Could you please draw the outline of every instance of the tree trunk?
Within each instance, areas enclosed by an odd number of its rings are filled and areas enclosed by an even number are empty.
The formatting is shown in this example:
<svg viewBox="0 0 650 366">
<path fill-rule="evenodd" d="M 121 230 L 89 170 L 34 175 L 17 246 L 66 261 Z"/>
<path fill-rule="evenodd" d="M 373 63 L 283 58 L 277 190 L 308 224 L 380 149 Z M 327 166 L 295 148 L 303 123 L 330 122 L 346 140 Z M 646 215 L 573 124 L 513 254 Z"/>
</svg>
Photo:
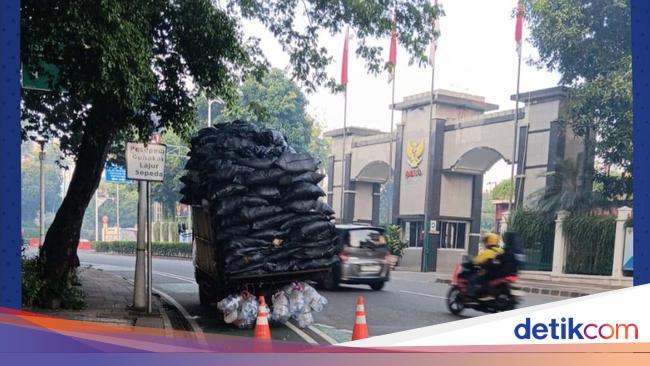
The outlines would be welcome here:
<svg viewBox="0 0 650 366">
<path fill-rule="evenodd" d="M 93 106 L 83 133 L 82 140 L 76 158 L 75 167 L 66 196 L 58 210 L 53 221 L 46 234 L 42 250 L 41 257 L 44 262 L 44 278 L 47 282 L 45 298 L 59 297 L 53 289 L 67 283 L 70 272 L 77 264 L 77 250 L 84 213 L 100 182 L 109 148 L 114 138 L 115 133 L 109 109 Z"/>
</svg>

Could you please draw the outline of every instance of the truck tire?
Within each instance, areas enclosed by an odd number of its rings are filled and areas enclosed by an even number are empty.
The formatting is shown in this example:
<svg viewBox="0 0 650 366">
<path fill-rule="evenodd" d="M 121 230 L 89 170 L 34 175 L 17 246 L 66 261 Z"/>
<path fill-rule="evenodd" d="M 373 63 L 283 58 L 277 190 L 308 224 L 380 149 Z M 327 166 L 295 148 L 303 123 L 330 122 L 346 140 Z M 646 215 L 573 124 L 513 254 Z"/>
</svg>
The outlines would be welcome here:
<svg viewBox="0 0 650 366">
<path fill-rule="evenodd" d="M 212 295 L 210 289 L 208 288 L 204 285 L 199 284 L 199 299 L 201 306 L 208 307 L 209 307 L 216 303 L 217 301 L 214 295 Z"/>
</svg>

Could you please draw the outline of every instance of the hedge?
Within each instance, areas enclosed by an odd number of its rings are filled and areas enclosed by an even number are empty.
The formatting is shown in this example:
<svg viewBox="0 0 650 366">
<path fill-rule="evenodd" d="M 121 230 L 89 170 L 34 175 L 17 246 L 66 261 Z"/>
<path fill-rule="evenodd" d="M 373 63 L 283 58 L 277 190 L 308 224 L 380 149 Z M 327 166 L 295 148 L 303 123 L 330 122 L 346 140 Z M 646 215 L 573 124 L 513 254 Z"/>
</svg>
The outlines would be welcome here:
<svg viewBox="0 0 650 366">
<path fill-rule="evenodd" d="M 509 216 L 508 223 L 508 230 L 516 232 L 522 236 L 526 257 L 526 262 L 523 267 L 525 270 L 533 270 L 550 271 L 552 266 L 553 247 L 555 230 L 555 221 L 553 215 L 540 211 L 525 209 L 517 209 Z"/>
<path fill-rule="evenodd" d="M 612 271 L 614 242 L 615 241 L 616 221 L 614 217 L 610 216 L 596 216 L 572 214 L 563 223 L 563 229 L 567 242 L 566 272 L 574 274 L 601 275 L 611 275 Z"/>
<path fill-rule="evenodd" d="M 191 258 L 192 254 L 192 245 L 188 243 L 166 242 L 153 242 L 152 247 L 153 255 L 160 256 Z M 134 254 L 136 247 L 136 241 L 113 241 L 109 242 L 105 241 L 96 241 L 92 243 L 93 249 L 98 252 L 106 252 L 122 254 Z"/>
</svg>

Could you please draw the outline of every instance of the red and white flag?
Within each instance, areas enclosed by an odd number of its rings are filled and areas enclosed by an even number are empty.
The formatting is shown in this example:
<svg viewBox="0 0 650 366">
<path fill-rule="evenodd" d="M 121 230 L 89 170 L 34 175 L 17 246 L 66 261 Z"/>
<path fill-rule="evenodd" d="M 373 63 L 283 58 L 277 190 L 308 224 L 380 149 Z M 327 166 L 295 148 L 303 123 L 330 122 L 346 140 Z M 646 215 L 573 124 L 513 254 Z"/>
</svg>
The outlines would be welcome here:
<svg viewBox="0 0 650 366">
<path fill-rule="evenodd" d="M 348 57 L 349 35 L 349 28 L 347 28 L 346 31 L 344 44 L 342 60 L 341 79 L 341 84 L 345 86 L 347 86 L 348 80 Z"/>
<path fill-rule="evenodd" d="M 523 28 L 523 24 L 524 10 L 523 1 L 518 1 L 516 17 L 516 25 L 515 34 L 516 48 L 517 52 L 521 57 L 522 36 Z"/>
<path fill-rule="evenodd" d="M 434 32 L 431 44 L 430 43 L 429 58 L 429 63 L 432 67 L 434 64 L 435 59 L 435 55 L 438 46 L 437 39 L 440 33 L 439 23 L 437 17 L 433 17 L 433 28 Z M 438 5 L 438 1 L 436 0 L 435 0 L 434 5 L 434 6 L 437 10 Z"/>
<path fill-rule="evenodd" d="M 397 36 L 396 23 L 393 19 L 393 27 L 391 33 L 391 39 L 389 53 L 389 63 L 388 67 L 389 71 L 389 77 L 388 81 L 389 83 L 393 81 L 395 73 L 396 58 L 397 46 Z"/>
</svg>

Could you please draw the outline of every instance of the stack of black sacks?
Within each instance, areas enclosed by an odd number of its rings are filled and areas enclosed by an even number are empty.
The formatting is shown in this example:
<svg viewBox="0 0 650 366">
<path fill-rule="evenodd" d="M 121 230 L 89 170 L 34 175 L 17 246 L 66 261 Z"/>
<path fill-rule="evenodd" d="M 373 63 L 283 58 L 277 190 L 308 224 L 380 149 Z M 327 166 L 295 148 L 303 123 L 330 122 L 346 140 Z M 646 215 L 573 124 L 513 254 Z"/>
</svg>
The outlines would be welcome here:
<svg viewBox="0 0 650 366">
<path fill-rule="evenodd" d="M 297 152 L 287 144 L 285 136 L 276 130 L 260 128 L 253 124 L 237 120 L 200 130 L 191 142 L 190 158 L 186 165 L 187 174 L 180 179 L 186 186 L 180 191 L 183 196 L 182 202 L 194 206 L 202 206 L 210 211 L 212 229 L 216 236 L 215 248 L 227 275 L 253 275 L 304 270 L 328 267 L 338 260 L 338 245 L 333 222 L 334 210 L 318 198 L 326 195 L 318 184 L 325 176 L 317 172 L 318 164 L 308 153 Z"/>
</svg>

